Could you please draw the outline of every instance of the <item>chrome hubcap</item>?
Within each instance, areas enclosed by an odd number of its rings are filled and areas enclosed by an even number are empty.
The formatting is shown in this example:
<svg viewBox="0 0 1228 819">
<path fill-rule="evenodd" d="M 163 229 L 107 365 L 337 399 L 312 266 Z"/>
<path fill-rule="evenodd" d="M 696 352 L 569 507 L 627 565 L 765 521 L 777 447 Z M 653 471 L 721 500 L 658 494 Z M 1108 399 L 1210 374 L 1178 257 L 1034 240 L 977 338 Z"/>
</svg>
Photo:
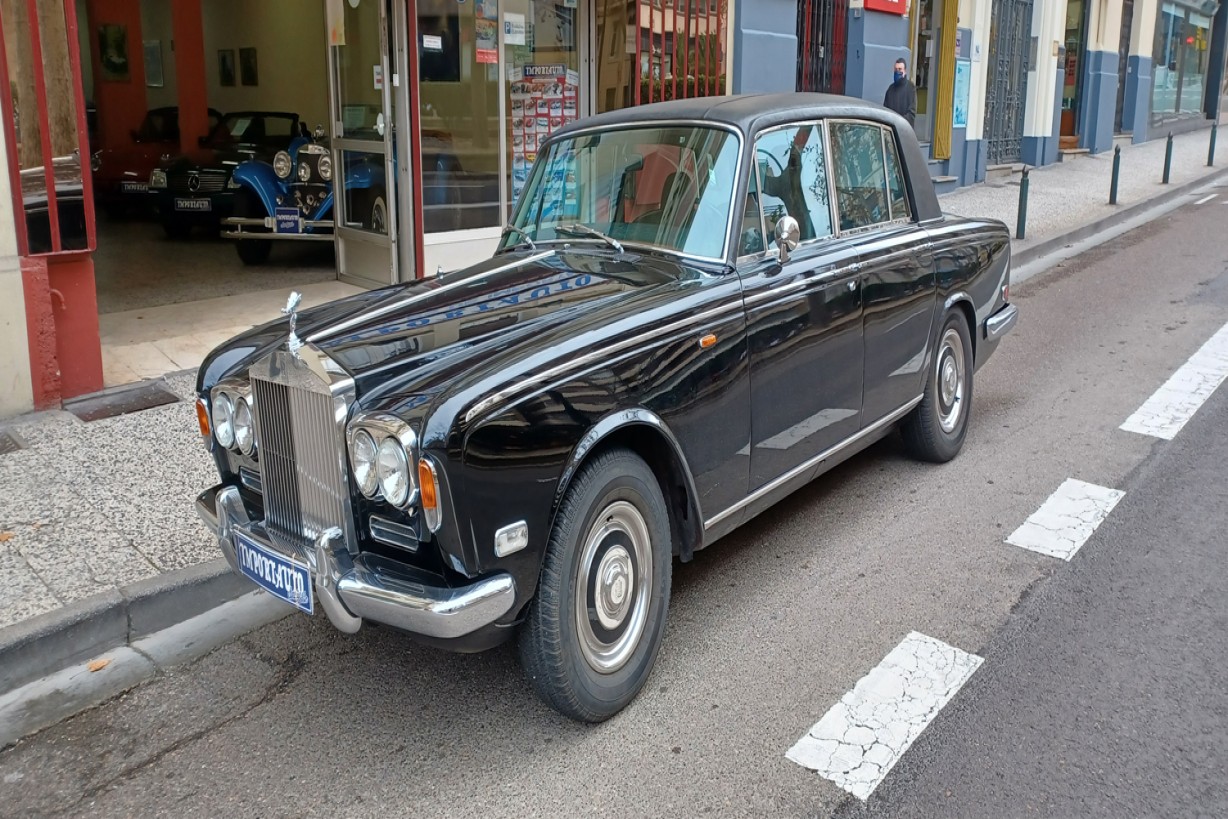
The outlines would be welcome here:
<svg viewBox="0 0 1228 819">
<path fill-rule="evenodd" d="M 963 344 L 958 332 L 952 328 L 945 332 L 940 344 L 937 362 L 936 379 L 940 426 L 944 432 L 950 433 L 955 430 L 962 414 L 964 399 L 966 372 L 966 364 Z"/>
<path fill-rule="evenodd" d="M 652 573 L 652 558 L 647 524 L 637 508 L 627 501 L 616 501 L 605 508 L 593 525 L 585 539 L 577 572 L 575 620 L 582 655 L 591 668 L 602 674 L 614 673 L 626 664 L 638 644 L 646 625 Z"/>
</svg>

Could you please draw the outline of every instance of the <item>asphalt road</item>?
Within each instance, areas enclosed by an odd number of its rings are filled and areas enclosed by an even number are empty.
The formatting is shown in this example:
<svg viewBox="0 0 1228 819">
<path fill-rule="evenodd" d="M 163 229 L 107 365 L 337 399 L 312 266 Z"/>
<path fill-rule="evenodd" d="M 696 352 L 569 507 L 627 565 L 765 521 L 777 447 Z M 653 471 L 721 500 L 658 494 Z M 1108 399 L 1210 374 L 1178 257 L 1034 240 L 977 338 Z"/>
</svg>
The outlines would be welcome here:
<svg viewBox="0 0 1228 819">
<path fill-rule="evenodd" d="M 603 726 L 581 726 L 562 719 L 533 699 L 508 649 L 462 657 L 422 648 L 387 630 L 340 636 L 319 619 L 291 617 L 0 753 L 0 811 L 6 815 L 359 816 L 564 816 L 827 815 L 835 812 L 927 815 L 1214 814 L 1223 810 L 1225 749 L 1223 516 L 1225 398 L 1218 393 L 1172 443 L 1117 429 L 1203 343 L 1228 321 L 1228 243 L 1223 242 L 1228 187 L 1217 200 L 1187 207 L 1012 290 L 1023 320 L 976 380 L 973 424 L 962 456 L 941 468 L 912 462 L 888 439 L 674 570 L 674 594 L 663 652 L 649 686 L 631 707 Z M 788 748 L 913 630 L 986 658 L 984 663 L 865 804 L 784 757 Z M 1086 547 L 1069 563 L 1003 542 L 1068 477 L 1126 490 L 1125 498 Z"/>
</svg>

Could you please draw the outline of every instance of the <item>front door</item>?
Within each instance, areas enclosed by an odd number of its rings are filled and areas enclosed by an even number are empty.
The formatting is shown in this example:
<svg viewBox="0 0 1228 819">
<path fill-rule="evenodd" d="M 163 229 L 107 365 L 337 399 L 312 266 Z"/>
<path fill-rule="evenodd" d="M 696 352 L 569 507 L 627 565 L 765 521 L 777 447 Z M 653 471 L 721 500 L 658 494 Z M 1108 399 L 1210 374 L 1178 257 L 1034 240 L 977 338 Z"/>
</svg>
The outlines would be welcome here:
<svg viewBox="0 0 1228 819">
<path fill-rule="evenodd" d="M 333 182 L 337 264 L 341 279 L 368 286 L 384 286 L 398 281 L 398 218 L 395 149 L 397 138 L 393 103 L 389 14 L 388 0 L 350 0 L 344 3 L 329 3 L 331 142 L 334 172 Z"/>
<path fill-rule="evenodd" d="M 801 475 L 824 452 L 859 431 L 862 411 L 863 353 L 861 287 L 858 260 L 848 240 L 834 238 L 823 131 L 816 123 L 778 129 L 761 136 L 756 146 L 757 193 L 766 225 L 766 242 L 742 240 L 748 256 L 767 246 L 767 250 L 741 267 L 747 314 L 752 386 L 751 492 L 784 475 Z M 795 217 L 801 228 L 800 244 L 782 265 L 773 236 L 774 224 L 785 215 Z"/>
<path fill-rule="evenodd" d="M 988 161 L 989 166 L 1020 162 L 1022 155 L 1023 123 L 1026 95 L 1026 85 L 1032 14 L 1032 0 L 995 0 L 990 26 L 989 63 L 985 118 Z"/>
</svg>

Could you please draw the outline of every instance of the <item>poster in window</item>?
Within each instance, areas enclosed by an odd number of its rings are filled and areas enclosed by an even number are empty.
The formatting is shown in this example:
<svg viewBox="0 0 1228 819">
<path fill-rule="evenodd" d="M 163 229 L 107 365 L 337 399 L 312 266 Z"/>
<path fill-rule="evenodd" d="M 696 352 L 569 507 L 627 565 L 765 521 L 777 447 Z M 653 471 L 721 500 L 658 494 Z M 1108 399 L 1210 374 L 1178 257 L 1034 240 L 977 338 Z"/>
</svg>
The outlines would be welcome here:
<svg viewBox="0 0 1228 819">
<path fill-rule="evenodd" d="M 954 93 L 954 104 L 953 127 L 967 127 L 968 110 L 970 91 L 971 62 L 967 60 L 956 60 L 956 67 Z"/>
<path fill-rule="evenodd" d="M 102 77 L 105 81 L 127 82 L 130 78 L 130 73 L 126 26 L 111 24 L 99 25 L 99 55 Z"/>
</svg>

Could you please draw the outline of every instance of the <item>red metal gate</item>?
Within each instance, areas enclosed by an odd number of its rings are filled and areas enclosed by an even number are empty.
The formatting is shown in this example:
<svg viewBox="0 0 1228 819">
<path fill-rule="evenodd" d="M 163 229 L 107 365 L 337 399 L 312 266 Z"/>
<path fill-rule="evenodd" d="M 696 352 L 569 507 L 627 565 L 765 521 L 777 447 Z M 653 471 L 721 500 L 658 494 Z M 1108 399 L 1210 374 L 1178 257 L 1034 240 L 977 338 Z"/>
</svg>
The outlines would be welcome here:
<svg viewBox="0 0 1228 819">
<path fill-rule="evenodd" d="M 718 95 L 726 93 L 725 27 L 728 20 L 728 0 L 634 0 L 634 13 L 638 22 L 634 56 L 635 68 L 633 74 L 639 78 L 634 89 L 634 104 Z"/>
<path fill-rule="evenodd" d="M 799 0 L 797 21 L 798 61 L 795 90 L 842 94 L 844 92 L 847 43 L 848 0 Z"/>
</svg>

